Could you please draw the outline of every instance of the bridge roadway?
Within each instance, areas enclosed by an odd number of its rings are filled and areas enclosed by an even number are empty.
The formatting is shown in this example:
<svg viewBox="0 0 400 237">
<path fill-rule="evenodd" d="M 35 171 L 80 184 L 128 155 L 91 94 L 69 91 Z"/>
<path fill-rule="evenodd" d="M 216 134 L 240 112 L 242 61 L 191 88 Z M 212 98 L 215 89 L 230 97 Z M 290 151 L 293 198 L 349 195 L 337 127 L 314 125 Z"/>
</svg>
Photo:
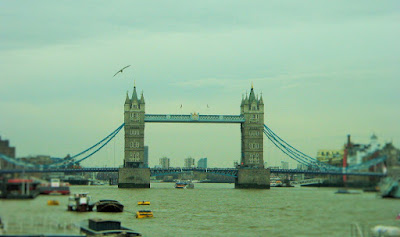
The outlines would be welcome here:
<svg viewBox="0 0 400 237">
<path fill-rule="evenodd" d="M 229 176 L 233 177 L 237 177 L 238 169 L 234 168 L 171 168 L 167 169 L 159 168 L 150 168 L 151 176 L 156 176 L 167 175 L 186 172 L 190 172 L 194 171 L 201 172 L 211 173 Z M 325 171 L 311 170 L 289 169 L 271 169 L 270 171 L 271 173 L 292 174 L 304 174 L 327 175 L 341 175 L 364 176 L 372 176 L 383 177 L 387 175 L 383 173 L 365 172 L 357 172 Z M 61 172 L 79 173 L 82 172 L 118 172 L 118 168 L 92 168 L 72 169 L 63 168 L 59 169 L 20 169 L 4 170 L 0 170 L 0 174 L 15 173 L 38 173 Z"/>
</svg>

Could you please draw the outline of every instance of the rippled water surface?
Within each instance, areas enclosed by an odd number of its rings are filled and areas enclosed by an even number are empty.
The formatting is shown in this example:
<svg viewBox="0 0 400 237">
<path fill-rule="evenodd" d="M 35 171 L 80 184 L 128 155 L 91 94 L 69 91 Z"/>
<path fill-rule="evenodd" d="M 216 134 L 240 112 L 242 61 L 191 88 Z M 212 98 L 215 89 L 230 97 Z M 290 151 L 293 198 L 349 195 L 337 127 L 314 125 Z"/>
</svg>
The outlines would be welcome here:
<svg viewBox="0 0 400 237">
<path fill-rule="evenodd" d="M 234 184 L 195 184 L 195 189 L 175 189 L 173 183 L 151 183 L 151 189 L 119 189 L 115 186 L 71 186 L 71 192 L 89 192 L 93 200 L 106 199 L 115 199 L 125 205 L 125 211 L 121 213 L 99 213 L 95 212 L 79 213 L 66 211 L 68 196 L 40 196 L 33 200 L 0 200 L 0 215 L 4 221 L 8 221 L 9 231 L 37 232 L 43 231 L 38 226 L 43 225 L 47 231 L 52 232 L 66 233 L 69 229 L 73 230 L 69 224 L 79 222 L 89 218 L 95 218 L 112 219 L 121 221 L 123 226 L 136 230 L 146 236 L 296 236 L 350 236 L 350 223 L 359 223 L 366 228 L 377 224 L 394 225 L 400 226 L 400 221 L 395 220 L 396 215 L 400 212 L 400 200 L 388 199 L 382 199 L 374 193 L 350 194 L 335 194 L 336 189 L 324 188 L 272 188 L 268 190 L 242 190 L 234 189 Z M 134 213 L 140 209 L 149 209 L 153 211 L 155 217 L 151 219 L 136 219 Z M 48 206 L 46 201 L 51 199 L 60 200 L 60 206 Z M 137 206 L 137 201 L 146 200 L 152 201 L 150 206 Z"/>
</svg>

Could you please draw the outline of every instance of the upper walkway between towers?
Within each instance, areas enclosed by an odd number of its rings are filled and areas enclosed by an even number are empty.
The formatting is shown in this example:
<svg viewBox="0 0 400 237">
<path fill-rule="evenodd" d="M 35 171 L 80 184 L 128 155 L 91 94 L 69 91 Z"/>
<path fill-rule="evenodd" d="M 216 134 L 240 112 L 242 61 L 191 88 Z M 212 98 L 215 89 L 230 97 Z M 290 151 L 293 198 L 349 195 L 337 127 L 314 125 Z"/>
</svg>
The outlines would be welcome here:
<svg viewBox="0 0 400 237">
<path fill-rule="evenodd" d="M 243 115 L 203 115 L 195 113 L 193 113 L 189 115 L 181 114 L 145 114 L 144 121 L 145 122 L 171 122 L 186 123 L 184 122 L 193 123 L 241 123 L 245 122 L 245 119 Z"/>
</svg>

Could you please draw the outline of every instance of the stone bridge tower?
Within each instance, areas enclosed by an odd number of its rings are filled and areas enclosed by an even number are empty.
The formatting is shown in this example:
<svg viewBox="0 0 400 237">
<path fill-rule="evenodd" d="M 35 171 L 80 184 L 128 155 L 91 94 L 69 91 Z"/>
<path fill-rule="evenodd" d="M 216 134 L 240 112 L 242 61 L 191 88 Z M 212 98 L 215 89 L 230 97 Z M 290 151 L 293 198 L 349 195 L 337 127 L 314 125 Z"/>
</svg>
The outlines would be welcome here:
<svg viewBox="0 0 400 237">
<path fill-rule="evenodd" d="M 263 147 L 264 113 L 264 105 L 262 97 L 258 98 L 259 97 L 255 95 L 253 85 L 249 95 L 242 99 L 241 106 L 241 115 L 245 117 L 245 122 L 241 124 L 241 167 L 264 168 L 263 153 Z"/>
<path fill-rule="evenodd" d="M 142 168 L 144 163 L 144 129 L 145 125 L 144 121 L 145 113 L 145 103 L 143 94 L 142 92 L 141 97 L 139 100 L 136 91 L 136 87 L 134 87 L 131 99 L 129 97 L 127 92 L 124 108 L 124 119 L 125 125 L 124 129 L 125 133 L 125 144 L 124 163 L 124 167 L 131 168 Z"/>
<path fill-rule="evenodd" d="M 150 188 L 150 171 L 148 168 L 144 168 L 144 136 L 145 120 L 144 122 L 145 114 L 145 99 L 144 101 L 143 91 L 139 100 L 136 91 L 136 86 L 134 86 L 131 99 L 129 97 L 127 91 L 126 99 L 124 105 L 124 117 L 125 127 L 124 126 L 125 135 L 124 166 L 119 170 L 118 185 L 119 188 Z"/>
<path fill-rule="evenodd" d="M 254 89 L 252 85 L 249 96 L 246 94 L 245 98 L 242 98 L 241 107 L 241 115 L 245 118 L 245 122 L 241 123 L 241 163 L 238 172 L 238 176 L 235 180 L 235 188 L 246 188 L 269 189 L 270 185 L 269 176 L 270 178 L 270 170 L 264 168 L 263 149 L 264 113 L 264 103 L 261 95 L 260 97 L 255 95 Z"/>
</svg>

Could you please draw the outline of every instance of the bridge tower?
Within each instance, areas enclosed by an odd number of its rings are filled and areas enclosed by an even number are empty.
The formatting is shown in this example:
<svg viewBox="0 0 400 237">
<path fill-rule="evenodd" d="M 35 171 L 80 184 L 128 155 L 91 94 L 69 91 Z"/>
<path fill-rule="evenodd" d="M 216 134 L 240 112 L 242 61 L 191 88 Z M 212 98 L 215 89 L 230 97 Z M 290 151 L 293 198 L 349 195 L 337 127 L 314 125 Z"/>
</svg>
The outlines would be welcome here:
<svg viewBox="0 0 400 237">
<path fill-rule="evenodd" d="M 124 105 L 125 138 L 124 161 L 123 168 L 119 168 L 118 185 L 119 188 L 150 188 L 150 169 L 144 167 L 144 136 L 145 120 L 144 122 L 145 114 L 145 99 L 144 101 L 143 91 L 139 100 L 136 90 L 136 86 L 134 86 L 131 99 L 126 93 L 126 99 Z"/>
<path fill-rule="evenodd" d="M 235 181 L 235 188 L 269 188 L 269 170 L 265 169 L 264 170 L 263 148 L 264 113 L 264 103 L 262 97 L 255 94 L 254 89 L 252 84 L 250 93 L 243 98 L 241 104 L 241 115 L 245 118 L 245 122 L 241 123 L 241 163 L 238 172 L 238 176 Z"/>
</svg>

